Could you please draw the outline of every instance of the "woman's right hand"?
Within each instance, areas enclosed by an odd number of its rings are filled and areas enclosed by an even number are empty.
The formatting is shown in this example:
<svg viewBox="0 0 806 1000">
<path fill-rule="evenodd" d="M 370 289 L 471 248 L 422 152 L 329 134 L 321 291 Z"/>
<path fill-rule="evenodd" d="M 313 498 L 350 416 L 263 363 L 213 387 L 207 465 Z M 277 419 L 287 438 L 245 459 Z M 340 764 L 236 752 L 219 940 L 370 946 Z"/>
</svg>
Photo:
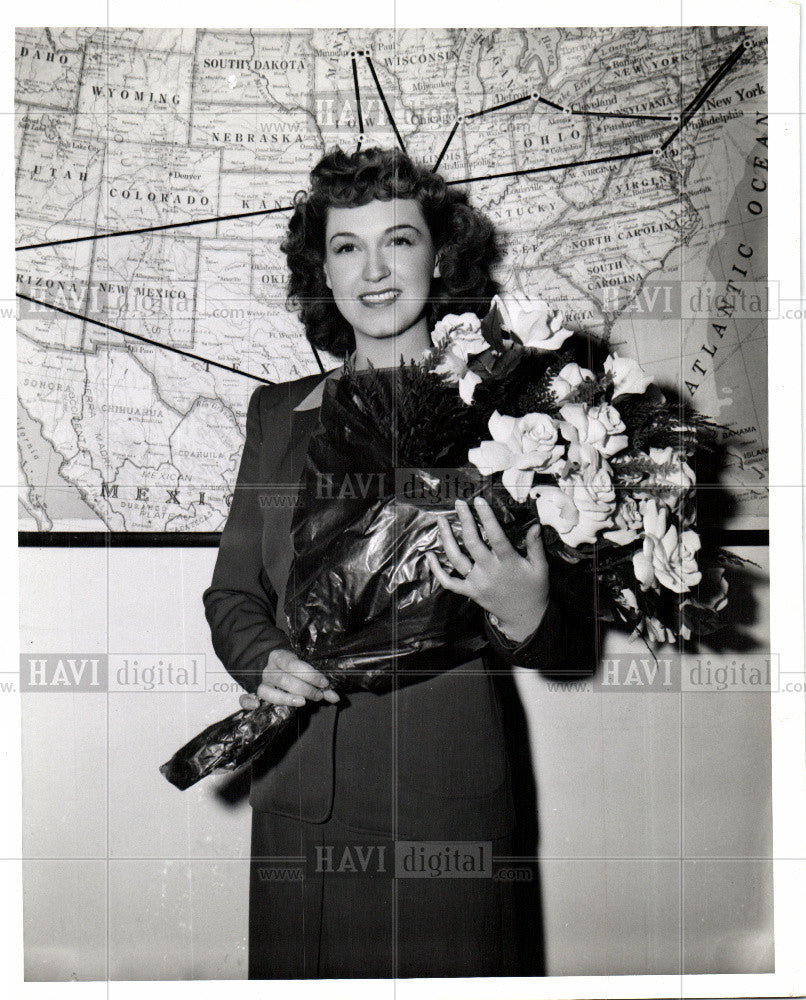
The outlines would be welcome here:
<svg viewBox="0 0 806 1000">
<path fill-rule="evenodd" d="M 326 700 L 332 703 L 339 702 L 339 696 L 331 687 L 328 679 L 308 663 L 300 659 L 289 649 L 279 648 L 272 651 L 269 655 L 267 664 L 262 673 L 262 680 L 255 694 L 247 693 L 240 696 L 240 704 L 243 709 L 251 710 L 257 708 L 262 700 L 272 704 L 302 707 L 308 700 L 315 701 Z"/>
</svg>

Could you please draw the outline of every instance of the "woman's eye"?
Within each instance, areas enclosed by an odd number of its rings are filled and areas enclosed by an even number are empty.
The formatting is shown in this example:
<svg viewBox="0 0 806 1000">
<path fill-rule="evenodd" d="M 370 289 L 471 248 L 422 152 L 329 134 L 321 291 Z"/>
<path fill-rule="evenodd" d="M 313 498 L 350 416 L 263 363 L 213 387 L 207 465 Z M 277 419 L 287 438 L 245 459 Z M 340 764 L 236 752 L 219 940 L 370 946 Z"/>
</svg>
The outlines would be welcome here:
<svg viewBox="0 0 806 1000">
<path fill-rule="evenodd" d="M 332 251 L 336 254 L 348 253 L 355 249 L 355 244 L 351 242 L 346 242 L 339 245 Z M 391 237 L 390 243 L 393 244 L 412 246 L 413 242 L 411 238 L 401 235 Z"/>
</svg>

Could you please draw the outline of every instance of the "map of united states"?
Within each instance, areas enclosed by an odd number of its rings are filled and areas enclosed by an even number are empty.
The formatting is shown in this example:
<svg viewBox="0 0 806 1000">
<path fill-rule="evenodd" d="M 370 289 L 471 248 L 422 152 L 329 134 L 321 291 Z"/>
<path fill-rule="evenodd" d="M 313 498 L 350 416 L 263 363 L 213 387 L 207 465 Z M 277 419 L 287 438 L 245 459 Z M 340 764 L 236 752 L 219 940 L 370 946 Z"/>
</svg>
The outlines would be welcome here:
<svg viewBox="0 0 806 1000">
<path fill-rule="evenodd" d="M 505 252 L 497 278 L 506 289 L 549 301 L 566 314 L 568 326 L 600 336 L 727 428 L 725 483 L 737 495 L 741 525 L 766 526 L 767 466 L 766 359 L 766 258 L 766 39 L 762 28 L 617 28 L 239 31 L 195 29 L 18 29 L 16 43 L 16 172 L 20 497 L 22 529 L 175 532 L 220 531 L 226 519 L 243 444 L 247 403 L 260 378 L 277 383 L 320 371 L 297 317 L 285 307 L 286 264 L 280 249 L 294 193 L 306 186 L 309 170 L 331 146 L 404 144 L 408 153 L 466 189 L 500 231 Z M 341 359 L 322 356 L 326 369 Z"/>
</svg>

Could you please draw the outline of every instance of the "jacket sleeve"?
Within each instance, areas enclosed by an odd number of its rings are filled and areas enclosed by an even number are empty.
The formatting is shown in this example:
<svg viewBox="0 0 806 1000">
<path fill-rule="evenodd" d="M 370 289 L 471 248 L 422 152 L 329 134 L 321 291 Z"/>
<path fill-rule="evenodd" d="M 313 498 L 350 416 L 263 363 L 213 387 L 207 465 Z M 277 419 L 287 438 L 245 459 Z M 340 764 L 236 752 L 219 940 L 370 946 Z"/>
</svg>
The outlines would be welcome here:
<svg viewBox="0 0 806 1000">
<path fill-rule="evenodd" d="M 253 393 L 247 410 L 246 437 L 229 514 L 222 534 L 211 584 L 202 596 L 215 652 L 230 674 L 249 692 L 256 692 L 270 652 L 279 647 L 291 648 L 287 636 L 276 624 L 277 597 L 265 572 L 262 560 L 262 538 L 263 522 L 260 501 L 260 458 L 263 441 L 260 413 L 260 396 L 271 388 L 261 385 Z"/>
<path fill-rule="evenodd" d="M 484 617 L 485 633 L 494 651 L 507 662 L 537 670 L 548 677 L 568 679 L 592 676 L 596 672 L 601 650 L 601 624 L 598 620 L 593 606 L 580 601 L 571 602 L 568 597 L 552 593 L 542 619 L 534 632 L 521 642 L 514 641 L 497 628 L 485 610 Z"/>
</svg>

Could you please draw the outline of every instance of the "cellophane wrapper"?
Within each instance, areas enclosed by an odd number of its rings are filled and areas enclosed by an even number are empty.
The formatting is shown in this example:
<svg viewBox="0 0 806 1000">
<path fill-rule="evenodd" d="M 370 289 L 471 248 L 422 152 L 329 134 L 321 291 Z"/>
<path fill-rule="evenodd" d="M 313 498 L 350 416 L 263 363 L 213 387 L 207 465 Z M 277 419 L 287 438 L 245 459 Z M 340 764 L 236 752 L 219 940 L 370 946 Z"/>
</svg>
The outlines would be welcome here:
<svg viewBox="0 0 806 1000">
<path fill-rule="evenodd" d="M 446 474 L 459 472 L 471 495 L 484 492 L 489 484 L 473 465 L 451 470 L 400 467 L 394 441 L 383 439 L 348 379 L 326 381 L 319 422 L 311 436 L 292 522 L 293 557 L 281 613 L 293 652 L 327 676 L 336 691 L 367 690 L 381 692 L 452 668 L 478 656 L 486 646 L 482 609 L 467 598 L 444 589 L 436 581 L 425 557 L 426 551 L 441 552 L 437 514 L 448 517 L 458 541 L 462 536 Z M 258 709 L 237 712 L 204 730 L 159 769 L 176 786 L 184 789 L 213 771 L 236 769 L 266 751 L 293 717 L 297 709 L 263 704 Z M 510 507 L 496 510 L 512 541 L 522 540 L 528 524 L 518 525 Z M 408 500 L 400 486 L 410 482 L 428 497 L 424 500 Z M 394 371 L 381 370 L 390 390 L 394 394 Z"/>
</svg>

